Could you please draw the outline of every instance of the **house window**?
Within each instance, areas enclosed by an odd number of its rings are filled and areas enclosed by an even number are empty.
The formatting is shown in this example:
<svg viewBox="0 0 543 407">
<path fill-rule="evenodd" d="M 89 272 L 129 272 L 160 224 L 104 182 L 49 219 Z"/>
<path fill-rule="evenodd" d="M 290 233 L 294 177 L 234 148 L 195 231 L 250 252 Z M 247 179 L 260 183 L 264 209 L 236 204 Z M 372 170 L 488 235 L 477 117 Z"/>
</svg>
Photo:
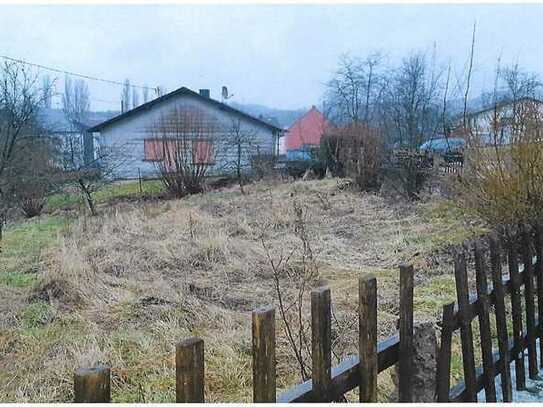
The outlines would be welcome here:
<svg viewBox="0 0 543 407">
<path fill-rule="evenodd" d="M 144 139 L 144 161 L 162 161 L 164 158 L 164 145 L 163 140 L 153 139 Z"/>
<path fill-rule="evenodd" d="M 213 144 L 209 141 L 193 141 L 192 147 L 193 159 L 193 164 L 200 164 L 211 165 L 215 163 L 214 156 Z"/>
</svg>

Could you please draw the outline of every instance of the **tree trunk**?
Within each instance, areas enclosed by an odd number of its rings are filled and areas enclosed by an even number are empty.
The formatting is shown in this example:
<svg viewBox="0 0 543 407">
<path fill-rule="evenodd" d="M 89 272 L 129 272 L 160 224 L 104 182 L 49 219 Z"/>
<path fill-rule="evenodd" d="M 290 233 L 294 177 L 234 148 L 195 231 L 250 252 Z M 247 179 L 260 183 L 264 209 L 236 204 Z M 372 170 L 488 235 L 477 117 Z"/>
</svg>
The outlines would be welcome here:
<svg viewBox="0 0 543 407">
<path fill-rule="evenodd" d="M 95 205 L 90 191 L 89 188 L 85 185 L 84 181 L 80 179 L 78 182 L 82 191 L 88 207 L 90 212 L 91 216 L 96 216 L 97 214 L 95 207 Z"/>
</svg>

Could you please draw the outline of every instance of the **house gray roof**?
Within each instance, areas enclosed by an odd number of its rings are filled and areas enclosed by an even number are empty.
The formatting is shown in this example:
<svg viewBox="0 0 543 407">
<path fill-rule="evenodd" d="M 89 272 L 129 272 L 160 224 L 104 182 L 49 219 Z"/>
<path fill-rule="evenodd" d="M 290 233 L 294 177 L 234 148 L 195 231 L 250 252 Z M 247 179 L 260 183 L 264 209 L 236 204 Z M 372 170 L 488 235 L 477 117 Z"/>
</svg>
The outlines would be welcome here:
<svg viewBox="0 0 543 407">
<path fill-rule="evenodd" d="M 59 109 L 42 108 L 38 112 L 37 117 L 38 125 L 44 130 L 50 133 L 67 133 L 78 132 L 67 118 L 63 110 Z M 94 127 L 105 120 L 108 120 L 119 113 L 112 111 L 107 112 L 89 112 L 82 124 L 84 128 Z"/>
<path fill-rule="evenodd" d="M 475 111 L 468 112 L 467 116 L 472 117 L 486 112 L 491 111 L 496 108 L 500 109 L 508 105 L 513 103 L 513 99 L 504 98 L 496 103 L 485 107 Z M 517 100 L 517 102 L 532 102 L 537 103 L 542 105 L 543 101 L 537 98 L 531 97 L 522 97 Z"/>
<path fill-rule="evenodd" d="M 99 132 L 103 129 L 115 123 L 138 114 L 143 113 L 151 109 L 156 105 L 160 104 L 177 96 L 186 95 L 195 97 L 202 101 L 212 105 L 220 110 L 242 117 L 252 122 L 266 127 L 274 131 L 282 132 L 282 129 L 268 122 L 250 115 L 246 113 L 211 98 L 205 97 L 194 91 L 186 87 L 182 87 L 176 90 L 141 105 L 92 127 L 87 130 L 89 132 Z"/>
</svg>

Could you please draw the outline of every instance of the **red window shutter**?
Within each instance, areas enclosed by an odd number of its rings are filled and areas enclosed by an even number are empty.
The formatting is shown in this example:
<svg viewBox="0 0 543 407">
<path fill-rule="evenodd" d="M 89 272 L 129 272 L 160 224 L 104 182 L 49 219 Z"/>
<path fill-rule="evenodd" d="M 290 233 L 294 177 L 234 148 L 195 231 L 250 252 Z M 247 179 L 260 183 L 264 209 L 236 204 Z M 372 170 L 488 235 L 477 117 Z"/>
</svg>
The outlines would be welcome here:
<svg viewBox="0 0 543 407">
<path fill-rule="evenodd" d="M 193 144 L 193 162 L 196 164 L 213 164 L 214 160 L 213 153 L 213 146 L 211 142 L 207 141 L 194 141 Z"/>
<path fill-rule="evenodd" d="M 159 161 L 163 160 L 164 156 L 164 148 L 163 141 L 155 139 L 144 139 L 144 159 L 151 161 Z"/>
</svg>

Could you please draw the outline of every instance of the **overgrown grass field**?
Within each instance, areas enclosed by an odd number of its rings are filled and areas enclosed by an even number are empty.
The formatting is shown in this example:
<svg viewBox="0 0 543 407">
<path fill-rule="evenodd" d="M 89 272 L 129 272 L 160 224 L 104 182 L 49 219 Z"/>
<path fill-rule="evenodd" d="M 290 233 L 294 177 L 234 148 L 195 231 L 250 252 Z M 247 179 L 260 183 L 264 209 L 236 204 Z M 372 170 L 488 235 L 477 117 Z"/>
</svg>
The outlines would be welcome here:
<svg viewBox="0 0 543 407">
<path fill-rule="evenodd" d="M 310 285 L 328 284 L 332 290 L 336 360 L 357 350 L 357 283 L 360 273 L 374 273 L 378 281 L 379 334 L 382 339 L 395 331 L 398 309 L 399 263 L 412 263 L 415 267 L 415 319 L 436 322 L 443 304 L 455 299 L 453 271 L 447 248 L 483 231 L 467 222 L 450 202 L 434 199 L 417 203 L 390 202 L 378 195 L 339 190 L 335 179 L 287 183 L 263 182 L 248 185 L 246 196 L 234 187 L 171 201 L 122 201 L 140 193 L 138 183 L 112 186 L 96 199 L 101 202 L 100 216 L 69 215 L 48 215 L 10 227 L 6 233 L 0 263 L 0 401 L 71 401 L 73 369 L 100 363 L 112 365 L 114 402 L 174 401 L 174 343 L 194 334 L 205 339 L 206 399 L 212 401 L 251 401 L 251 309 L 277 302 L 271 262 L 289 254 L 291 269 L 302 267 L 303 244 L 310 245 L 317 273 Z M 278 385 L 282 390 L 300 381 L 299 371 L 284 335 L 282 321 L 278 321 Z M 381 399 L 386 401 L 393 388 L 390 375 L 382 374 L 379 382 Z M 58 209 L 76 203 L 75 198 L 54 196 L 48 202 L 49 207 Z M 284 281 L 284 294 L 288 299 L 296 294 L 296 288 Z M 150 194 L 161 190 L 159 184 L 147 184 Z M 455 374 L 461 369 L 461 359 L 452 361 Z M 306 243 L 299 239 L 300 226 L 306 231 Z M 308 298 L 303 308 L 309 318 Z"/>
</svg>

